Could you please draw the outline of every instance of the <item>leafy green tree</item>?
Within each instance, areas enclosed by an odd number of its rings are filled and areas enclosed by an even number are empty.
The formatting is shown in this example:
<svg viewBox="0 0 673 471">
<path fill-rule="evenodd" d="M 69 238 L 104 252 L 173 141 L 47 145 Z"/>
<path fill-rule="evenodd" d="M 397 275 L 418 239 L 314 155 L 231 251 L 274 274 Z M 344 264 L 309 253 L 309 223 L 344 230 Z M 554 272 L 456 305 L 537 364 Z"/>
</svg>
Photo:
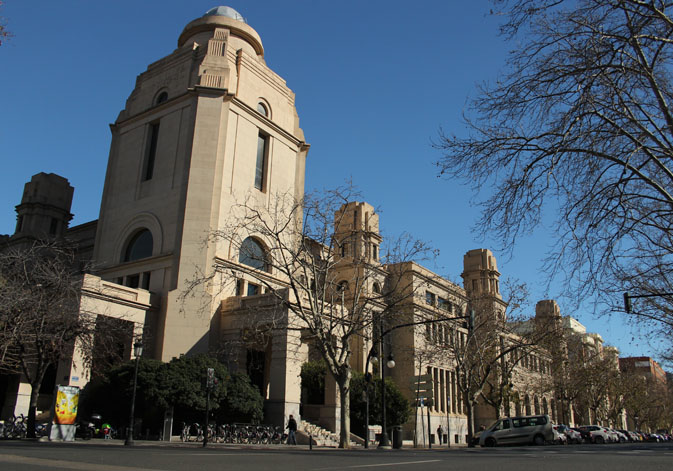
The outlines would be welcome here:
<svg viewBox="0 0 673 471">
<path fill-rule="evenodd" d="M 409 403 L 395 383 L 387 377 L 385 383 L 386 405 L 386 425 L 390 427 L 403 424 L 407 422 L 412 411 Z M 364 437 L 366 420 L 366 401 L 365 396 L 367 383 L 363 374 L 358 372 L 354 372 L 351 384 L 350 405 L 352 426 L 354 431 Z M 375 376 L 369 384 L 369 424 L 382 424 L 381 391 L 381 379 Z"/>
<path fill-rule="evenodd" d="M 83 390 L 79 410 L 80 418 L 86 419 L 95 413 L 102 415 L 103 419 L 114 427 L 119 429 L 126 425 L 131 401 L 135 361 L 129 361 L 111 368 L 104 376 L 94 378 Z M 166 364 L 161 361 L 141 358 L 138 365 L 138 384 L 136 396 L 136 406 L 137 416 L 142 418 L 144 426 L 159 428 L 165 410 L 169 405 L 169 394 Z"/>
<path fill-rule="evenodd" d="M 259 423 L 263 420 L 263 399 L 259 391 L 256 386 L 252 384 L 250 379 L 247 375 L 240 373 L 232 373 L 227 384 L 227 393 L 223 401 L 219 404 L 219 408 L 216 413 L 216 418 L 219 423 Z"/>
<path fill-rule="evenodd" d="M 301 370 L 302 403 L 315 404 L 324 404 L 324 399 L 325 379 L 327 372 L 327 366 L 325 362 L 321 360 L 319 361 L 310 361 L 303 364 Z"/>
<path fill-rule="evenodd" d="M 208 368 L 214 368 L 217 384 L 210 390 L 210 409 L 218 422 L 260 422 L 263 418 L 263 400 L 258 390 L 246 375 L 238 373 L 230 374 L 224 365 L 207 353 L 173 359 L 170 363 L 141 358 L 138 367 L 138 384 L 136 398 L 136 414 L 143 419 L 143 428 L 160 429 L 164 412 L 172 406 L 176 425 L 203 421 L 206 404 L 206 373 Z M 83 391 L 81 411 L 85 417 L 93 413 L 100 413 L 106 421 L 119 428 L 125 425 L 131 398 L 135 360 L 112 367 L 104 376 L 94 379 Z"/>
</svg>

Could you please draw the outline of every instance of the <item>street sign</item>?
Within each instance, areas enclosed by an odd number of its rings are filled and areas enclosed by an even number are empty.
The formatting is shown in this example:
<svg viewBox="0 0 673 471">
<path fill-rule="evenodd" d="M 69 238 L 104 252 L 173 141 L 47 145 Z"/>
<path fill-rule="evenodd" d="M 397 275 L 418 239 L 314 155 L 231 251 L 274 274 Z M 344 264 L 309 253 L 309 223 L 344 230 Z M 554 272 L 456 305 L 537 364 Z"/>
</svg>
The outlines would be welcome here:
<svg viewBox="0 0 673 471">
<path fill-rule="evenodd" d="M 434 383 L 432 377 L 429 373 L 425 375 L 418 375 L 413 378 L 411 384 L 415 395 L 418 399 L 425 400 L 427 406 L 427 401 L 431 402 L 434 397 Z"/>
</svg>

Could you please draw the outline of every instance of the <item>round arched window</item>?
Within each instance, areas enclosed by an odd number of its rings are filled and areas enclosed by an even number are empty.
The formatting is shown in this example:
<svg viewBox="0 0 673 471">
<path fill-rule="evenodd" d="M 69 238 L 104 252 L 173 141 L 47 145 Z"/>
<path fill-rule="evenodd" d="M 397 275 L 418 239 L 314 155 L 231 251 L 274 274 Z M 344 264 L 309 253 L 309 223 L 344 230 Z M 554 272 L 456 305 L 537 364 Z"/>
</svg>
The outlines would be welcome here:
<svg viewBox="0 0 673 471">
<path fill-rule="evenodd" d="M 259 270 L 267 270 L 267 261 L 266 252 L 262 244 L 252 237 L 248 237 L 241 243 L 239 254 L 239 262 Z"/>
<path fill-rule="evenodd" d="M 376 281 L 373 285 L 373 292 L 376 294 L 380 294 L 382 293 L 380 284 L 377 282 Z"/>
<path fill-rule="evenodd" d="M 268 108 L 263 102 L 259 102 L 257 106 L 257 111 L 261 114 L 266 117 L 268 117 Z"/>
<path fill-rule="evenodd" d="M 157 105 L 167 101 L 168 97 L 168 95 L 166 91 L 162 91 L 157 97 L 155 103 Z"/>
<path fill-rule="evenodd" d="M 152 256 L 153 250 L 153 238 L 151 233 L 148 229 L 143 229 L 135 234 L 129 241 L 126 247 L 123 260 L 125 262 L 136 260 Z"/>
</svg>

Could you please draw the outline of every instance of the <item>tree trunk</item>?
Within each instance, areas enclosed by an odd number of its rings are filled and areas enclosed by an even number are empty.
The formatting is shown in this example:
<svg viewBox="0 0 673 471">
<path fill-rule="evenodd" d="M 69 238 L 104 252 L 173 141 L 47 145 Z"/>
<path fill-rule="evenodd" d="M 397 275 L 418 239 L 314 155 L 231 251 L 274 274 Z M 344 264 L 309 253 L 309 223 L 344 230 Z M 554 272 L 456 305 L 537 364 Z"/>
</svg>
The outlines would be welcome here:
<svg viewBox="0 0 673 471">
<path fill-rule="evenodd" d="M 27 438 L 36 438 L 35 429 L 36 415 L 36 411 L 39 394 L 40 384 L 31 384 L 31 390 L 29 406 L 28 413 L 28 417 L 26 434 Z"/>
<path fill-rule="evenodd" d="M 351 373 L 349 369 L 345 374 L 338 376 L 337 381 L 340 394 L 341 417 L 340 424 L 340 429 L 339 448 L 350 449 L 350 402 L 349 398 L 350 394 L 350 387 Z"/>
<path fill-rule="evenodd" d="M 467 400 L 465 402 L 466 408 L 467 422 L 468 430 L 467 445 L 470 447 L 474 446 L 472 442 L 472 439 L 474 435 L 474 405 L 471 401 Z"/>
</svg>

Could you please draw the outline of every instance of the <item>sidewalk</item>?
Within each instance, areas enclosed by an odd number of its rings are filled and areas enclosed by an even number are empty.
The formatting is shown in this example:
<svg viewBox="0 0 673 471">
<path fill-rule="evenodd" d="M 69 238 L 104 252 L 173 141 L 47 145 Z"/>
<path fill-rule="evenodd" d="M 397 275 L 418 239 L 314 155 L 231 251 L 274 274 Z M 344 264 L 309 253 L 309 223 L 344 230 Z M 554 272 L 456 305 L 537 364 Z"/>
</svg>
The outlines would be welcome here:
<svg viewBox="0 0 673 471">
<path fill-rule="evenodd" d="M 272 444 L 219 443 L 217 442 L 208 442 L 206 448 L 223 448 L 271 450 L 344 450 L 334 446 L 302 445 Z M 134 440 L 134 447 L 164 447 L 187 448 L 203 448 L 203 442 L 189 441 L 191 442 L 184 442 L 180 441 L 179 437 L 175 436 L 172 441 L 148 440 Z M 123 447 L 125 442 L 123 439 L 107 439 L 109 440 L 95 438 L 90 440 L 77 439 L 73 441 L 66 442 L 62 441 L 51 441 L 44 437 L 38 440 L 29 440 L 32 441 L 53 444 L 71 444 L 87 446 L 98 446 Z M 430 449 L 421 447 L 415 448 L 411 445 L 406 445 L 401 448 L 405 450 L 428 451 L 443 451 L 458 450 L 466 448 L 464 444 L 452 445 L 450 449 L 445 445 L 435 445 Z M 375 445 L 367 449 L 362 446 L 354 446 L 347 450 L 361 450 L 365 452 L 384 451 L 389 451 L 394 452 L 397 450 L 381 450 Z M 28 441 L 28 439 L 23 439 L 22 441 Z"/>
</svg>

